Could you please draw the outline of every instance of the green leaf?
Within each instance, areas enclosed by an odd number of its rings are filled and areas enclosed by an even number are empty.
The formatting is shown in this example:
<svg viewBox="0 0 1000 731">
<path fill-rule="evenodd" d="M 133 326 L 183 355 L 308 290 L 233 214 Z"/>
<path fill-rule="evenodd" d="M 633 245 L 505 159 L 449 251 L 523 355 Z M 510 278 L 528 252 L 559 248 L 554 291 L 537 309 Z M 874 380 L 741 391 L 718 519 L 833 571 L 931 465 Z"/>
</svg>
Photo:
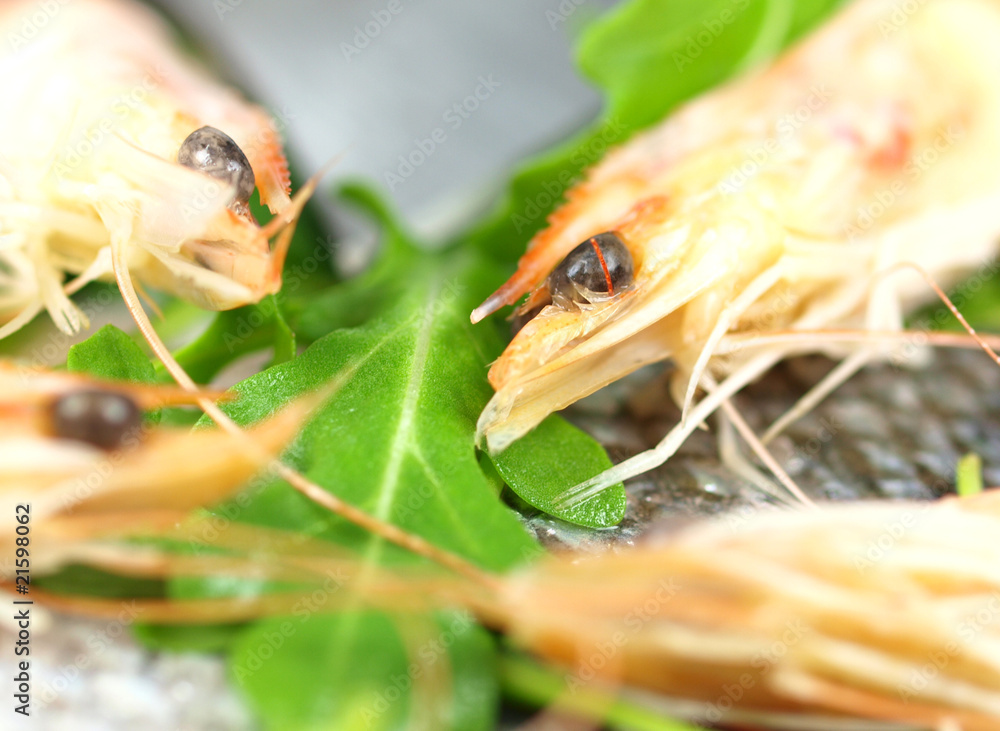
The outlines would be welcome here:
<svg viewBox="0 0 1000 731">
<path fill-rule="evenodd" d="M 566 672 L 545 666 L 521 654 L 507 651 L 502 654 L 499 661 L 501 680 L 505 694 L 520 702 L 543 707 L 558 702 L 561 708 L 583 718 L 606 723 L 609 728 L 637 731 L 704 731 L 702 726 L 664 716 L 661 710 L 644 707 L 640 700 L 624 695 L 611 694 L 595 684 L 577 682 L 570 686 Z"/>
<path fill-rule="evenodd" d="M 293 731 L 369 729 L 381 731 L 415 728 L 485 731 L 493 727 L 499 696 L 493 640 L 468 614 L 458 613 L 429 618 L 395 618 L 379 612 L 353 610 L 335 615 L 300 614 L 260 623 L 241 638 L 230 660 L 230 675 L 246 693 L 270 731 Z"/>
<path fill-rule="evenodd" d="M 626 498 L 623 484 L 619 483 L 605 490 L 592 501 L 569 508 L 556 508 L 555 502 L 566 489 L 610 468 L 612 464 L 604 449 L 585 433 L 558 416 L 552 415 L 544 420 L 537 428 L 499 454 L 491 457 L 497 471 L 518 496 L 537 509 L 570 522 L 589 527 L 600 528 L 615 525 L 625 516 Z"/>
<path fill-rule="evenodd" d="M 270 296 L 258 303 L 227 311 L 216 313 L 208 327 L 194 340 L 174 353 L 175 359 L 196 382 L 208 383 L 228 364 L 245 355 L 263 350 L 269 347 L 274 350 L 273 363 L 288 361 L 295 353 L 295 334 L 288 325 L 274 295 Z"/>
<path fill-rule="evenodd" d="M 484 378 L 469 379 L 469 373 L 482 373 L 497 347 L 484 351 L 482 339 L 467 321 L 467 285 L 483 274 L 474 257 L 425 255 L 411 271 L 414 284 L 403 297 L 369 325 L 325 335 L 294 360 L 269 369 L 235 386 L 240 397 L 222 407 L 241 425 L 259 421 L 302 393 L 334 383 L 336 391 L 303 429 L 291 460 L 313 480 L 355 505 L 487 567 L 497 569 L 510 568 L 535 546 L 511 511 L 499 504 L 477 463 L 473 439 L 476 418 L 491 394 Z M 312 506 L 288 488 L 281 489 L 292 503 L 269 507 L 261 517 L 284 527 L 297 527 L 317 534 L 316 520 L 328 524 L 319 534 L 356 545 L 371 538 Z M 275 499 L 263 493 L 257 500 Z"/>
<path fill-rule="evenodd" d="M 956 492 L 961 498 L 980 494 L 983 490 L 982 461 L 978 454 L 971 453 L 964 456 L 959 460 L 956 471 Z"/>
<path fill-rule="evenodd" d="M 150 650 L 177 652 L 217 652 L 228 649 L 243 635 L 245 628 L 238 625 L 165 625 L 138 623 L 132 627 L 134 636 Z"/>
<path fill-rule="evenodd" d="M 71 347 L 67 357 L 67 369 L 72 372 L 84 373 L 103 379 L 125 381 L 135 383 L 155 383 L 155 375 L 153 365 L 140 347 L 125 333 L 113 325 L 104 326 L 86 340 Z"/>
</svg>

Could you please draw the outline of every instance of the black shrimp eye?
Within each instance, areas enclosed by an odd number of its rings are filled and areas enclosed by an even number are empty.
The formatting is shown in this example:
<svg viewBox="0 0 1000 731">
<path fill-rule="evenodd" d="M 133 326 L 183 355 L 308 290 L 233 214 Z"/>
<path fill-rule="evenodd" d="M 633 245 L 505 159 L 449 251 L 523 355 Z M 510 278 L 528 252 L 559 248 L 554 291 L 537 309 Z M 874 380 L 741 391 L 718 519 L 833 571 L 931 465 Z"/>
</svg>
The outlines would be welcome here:
<svg viewBox="0 0 1000 731">
<path fill-rule="evenodd" d="M 52 429 L 57 437 L 82 441 L 107 450 L 122 448 L 130 433 L 136 433 L 142 424 L 143 414 L 135 402 L 127 396 L 110 391 L 96 389 L 77 391 L 58 397 L 51 406 Z"/>
<path fill-rule="evenodd" d="M 632 256 L 616 232 L 604 232 L 588 239 L 573 249 L 553 271 L 547 281 L 550 294 L 556 304 L 567 309 L 574 309 L 577 304 L 595 302 L 610 299 L 631 286 L 634 280 Z"/>
<path fill-rule="evenodd" d="M 178 162 L 182 165 L 204 173 L 233 185 L 236 189 L 235 203 L 246 205 L 255 187 L 255 176 L 247 157 L 232 138 L 219 130 L 210 126 L 206 126 L 192 132 L 183 142 L 178 153 Z"/>
</svg>

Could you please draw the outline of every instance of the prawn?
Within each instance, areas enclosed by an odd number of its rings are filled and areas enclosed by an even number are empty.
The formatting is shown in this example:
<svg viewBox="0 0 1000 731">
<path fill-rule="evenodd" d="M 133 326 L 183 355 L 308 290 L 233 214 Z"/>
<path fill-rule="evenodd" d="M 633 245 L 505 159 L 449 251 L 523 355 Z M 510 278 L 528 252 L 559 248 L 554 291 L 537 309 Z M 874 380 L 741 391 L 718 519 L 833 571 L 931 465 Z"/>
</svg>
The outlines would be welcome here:
<svg viewBox="0 0 1000 731">
<path fill-rule="evenodd" d="M 674 366 L 670 391 L 682 410 L 681 420 L 658 445 L 563 493 L 565 505 L 586 500 L 608 485 L 656 467 L 671 457 L 691 432 L 721 407 L 733 419 L 728 399 L 784 357 L 818 351 L 842 362 L 766 432 L 764 443 L 867 363 L 893 355 L 904 340 L 904 314 L 928 296 L 926 280 L 948 287 L 995 258 L 1000 230 L 1000 65 L 1000 4 L 994 0 L 932 0 L 914 5 L 900 24 L 898 3 L 887 0 L 858 0 L 776 62 L 700 97 L 611 153 L 566 194 L 566 200 L 532 241 L 511 278 L 471 314 L 473 323 L 528 294 L 516 315 L 526 322 L 488 373 L 496 393 L 478 420 L 478 437 L 491 452 L 500 452 L 550 414 L 647 364 L 670 359 Z M 925 275 L 924 279 L 896 273 L 909 265 Z"/>
<path fill-rule="evenodd" d="M 196 396 L 175 386 L 109 382 L 79 374 L 24 367 L 0 360 L 0 503 L 4 528 L 14 534 L 16 515 L 28 514 L 34 541 L 31 560 L 41 574 L 55 571 L 68 561 L 116 562 L 117 566 L 141 564 L 140 550 L 114 550 L 102 541 L 125 532 L 176 523 L 197 507 L 213 505 L 241 487 L 260 469 L 261 463 L 226 434 L 215 430 L 191 430 L 154 425 L 144 416 L 152 410 L 168 406 L 194 405 Z M 274 456 L 293 438 L 310 402 L 299 400 L 254 428 L 247 436 L 262 453 Z M 6 566 L 13 565 L 13 542 L 4 556 Z"/>
<path fill-rule="evenodd" d="M 0 290 L 0 338 L 9 335 L 46 309 L 59 329 L 71 334 L 89 325 L 86 316 L 69 297 L 90 281 L 117 278 L 123 291 L 144 285 L 171 293 L 209 310 L 224 310 L 256 302 L 280 288 L 282 267 L 299 212 L 315 186 L 312 181 L 291 198 L 290 178 L 277 127 L 269 114 L 218 82 L 180 52 L 162 20 L 149 10 L 126 0 L 87 0 L 54 6 L 48 15 L 28 0 L 13 0 L 0 6 L 0 34 L 9 41 L 0 55 L 0 91 L 8 111 L 0 117 Z M 248 204 L 254 189 L 275 217 L 263 227 L 252 216 Z"/>
<path fill-rule="evenodd" d="M 995 616 L 1000 584 L 994 567 L 1000 558 L 994 537 L 1000 528 L 1000 491 L 934 503 L 836 505 L 810 514 L 762 505 L 755 514 L 736 513 L 694 523 L 655 542 L 590 557 L 551 555 L 506 575 L 441 573 L 432 566 L 376 567 L 314 537 L 228 522 L 223 531 L 195 515 L 179 519 L 174 509 L 206 503 L 230 491 L 235 479 L 248 474 L 239 453 L 209 432 L 184 435 L 189 484 L 218 485 L 202 503 L 193 490 L 125 489 L 147 477 L 127 468 L 116 472 L 112 492 L 89 497 L 75 511 L 56 512 L 33 524 L 45 532 L 32 543 L 47 552 L 33 559 L 33 570 L 53 570 L 57 560 L 83 562 L 109 571 L 153 577 L 186 575 L 280 578 L 269 593 L 198 600 L 135 598 L 135 606 L 147 621 L 177 624 L 242 621 L 292 613 L 305 598 L 323 591 L 323 611 L 357 609 L 358 605 L 404 614 L 441 608 L 467 607 L 484 623 L 507 634 L 513 644 L 559 669 L 566 681 L 565 705 L 571 710 L 592 693 L 633 693 L 639 703 L 707 723 L 776 728 L 859 728 L 853 719 L 868 719 L 865 728 L 945 728 L 949 722 L 969 731 L 987 731 L 1000 723 L 1000 666 L 992 645 L 1000 641 Z M 45 607 L 114 618 L 121 601 L 47 592 L 33 586 L 32 599 Z M 158 474 L 176 488 L 176 454 L 167 442 L 149 441 L 122 465 L 172 459 Z M 31 486 L 0 470 L 3 493 L 11 501 L 33 490 L 32 511 L 66 489 Z M 299 414 L 279 414 L 256 435 L 274 448 Z M 47 375 L 24 402 L 71 385 Z M 202 477 L 231 462 L 226 479 L 212 483 Z M 189 549 L 178 555 L 163 547 L 176 540 Z"/>
</svg>

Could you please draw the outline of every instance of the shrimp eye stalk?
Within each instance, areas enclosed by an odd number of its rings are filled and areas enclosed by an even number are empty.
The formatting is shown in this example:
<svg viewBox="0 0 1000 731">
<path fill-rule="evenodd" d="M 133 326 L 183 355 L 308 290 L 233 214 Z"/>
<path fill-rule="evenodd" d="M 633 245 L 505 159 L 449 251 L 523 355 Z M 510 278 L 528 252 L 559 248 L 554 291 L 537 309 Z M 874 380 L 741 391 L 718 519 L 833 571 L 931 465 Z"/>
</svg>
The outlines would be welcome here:
<svg viewBox="0 0 1000 731">
<path fill-rule="evenodd" d="M 193 131 L 183 142 L 178 153 L 178 163 L 232 185 L 237 191 L 232 205 L 238 209 L 246 208 L 255 187 L 255 176 L 247 157 L 234 140 L 220 130 L 210 126 L 206 126 Z"/>
<path fill-rule="evenodd" d="M 614 232 L 604 232 L 586 240 L 573 249 L 553 271 L 547 281 L 549 291 L 554 303 L 566 309 L 576 309 L 579 304 L 600 302 L 611 299 L 630 287 L 634 280 L 634 266 L 632 256 L 619 235 Z"/>
<path fill-rule="evenodd" d="M 50 407 L 51 430 L 56 437 L 84 442 L 105 450 L 115 450 L 124 447 L 130 436 L 137 434 L 142 424 L 143 415 L 141 410 L 131 398 L 123 394 L 99 389 L 77 391 L 57 397 Z"/>
</svg>

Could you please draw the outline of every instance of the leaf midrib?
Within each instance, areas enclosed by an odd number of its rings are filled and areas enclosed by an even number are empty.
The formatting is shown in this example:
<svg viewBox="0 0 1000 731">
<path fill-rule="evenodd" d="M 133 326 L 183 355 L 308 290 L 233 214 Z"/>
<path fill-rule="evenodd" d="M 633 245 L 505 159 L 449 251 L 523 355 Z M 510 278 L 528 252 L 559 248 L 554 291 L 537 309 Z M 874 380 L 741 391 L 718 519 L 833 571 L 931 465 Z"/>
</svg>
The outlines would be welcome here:
<svg viewBox="0 0 1000 731">
<path fill-rule="evenodd" d="M 399 476 L 406 453 L 422 388 L 434 325 L 432 310 L 441 287 L 442 277 L 439 273 L 429 284 L 426 296 L 420 313 L 421 322 L 417 332 L 410 370 L 404 386 L 404 398 L 389 449 L 389 457 L 378 488 L 378 500 L 373 515 L 383 521 L 388 521 L 400 481 Z M 382 540 L 374 540 L 368 558 L 373 561 L 377 559 Z"/>
</svg>

